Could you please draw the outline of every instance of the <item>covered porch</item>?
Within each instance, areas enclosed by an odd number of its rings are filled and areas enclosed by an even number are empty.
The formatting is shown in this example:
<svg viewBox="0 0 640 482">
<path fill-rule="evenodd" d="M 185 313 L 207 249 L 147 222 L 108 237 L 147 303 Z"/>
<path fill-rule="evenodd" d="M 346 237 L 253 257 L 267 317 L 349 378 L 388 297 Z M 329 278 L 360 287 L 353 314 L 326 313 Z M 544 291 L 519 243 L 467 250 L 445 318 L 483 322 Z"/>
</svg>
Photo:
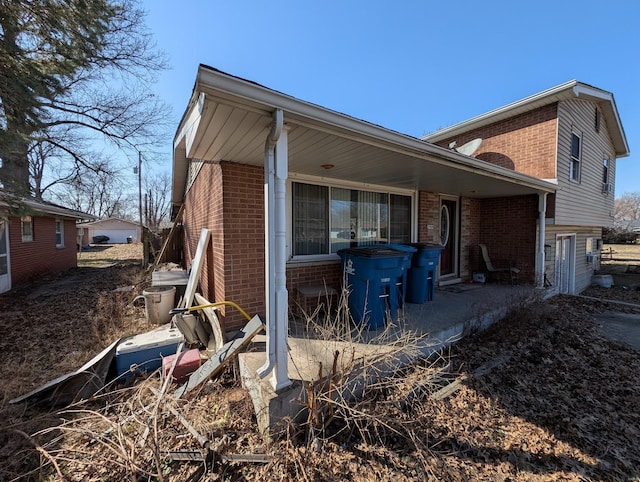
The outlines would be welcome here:
<svg viewBox="0 0 640 482">
<path fill-rule="evenodd" d="M 240 369 L 244 384 L 251 393 L 259 425 L 265 434 L 280 430 L 287 419 L 298 420 L 307 416 L 309 405 L 306 390 L 327 383 L 335 384 L 336 398 L 358 397 L 363 387 L 388 376 L 417 358 L 446 357 L 446 348 L 463 337 L 486 328 L 503 317 L 508 311 L 550 296 L 550 292 L 529 285 L 471 284 L 464 283 L 438 288 L 432 301 L 421 304 L 405 303 L 393 324 L 374 330 L 368 330 L 351 323 L 348 334 L 336 319 L 335 308 L 331 310 L 327 318 L 317 315 L 311 318 L 299 317 L 289 322 L 289 334 L 287 338 L 287 376 L 291 383 L 286 388 L 275 391 L 270 383 L 256 375 L 266 361 L 265 336 L 256 337 L 251 351 L 239 355 Z"/>
<path fill-rule="evenodd" d="M 216 302 L 220 295 L 238 302 L 255 303 L 259 293 L 245 289 L 249 278 L 242 278 L 234 260 L 252 258 L 254 265 L 264 265 L 264 304 L 255 304 L 257 313 L 265 313 L 267 328 L 265 353 L 261 354 L 264 365 L 256 368 L 260 377 L 270 380 L 273 390 L 280 391 L 292 384 L 287 374 L 289 293 L 288 276 L 295 270 L 300 279 L 320 273 L 313 262 L 322 262 L 336 274 L 338 257 L 330 246 L 320 253 L 296 253 L 292 217 L 292 181 L 363 193 L 378 192 L 411 199 L 406 222 L 408 241 L 432 242 L 440 239 L 439 207 L 443 198 L 458 200 L 457 214 L 467 208 L 478 224 L 482 211 L 478 203 L 495 199 L 527 199 L 526 240 L 527 256 L 535 260 L 535 278 L 541 280 L 544 266 L 543 243 L 535 239 L 538 226 L 543 231 L 546 194 L 555 191 L 554 185 L 394 131 L 300 100 L 205 66 L 201 65 L 190 104 L 180 124 L 174 143 L 173 203 L 175 211 L 189 200 L 189 210 L 202 205 L 220 220 L 215 235 L 219 242 L 212 251 L 211 269 L 216 290 L 210 289 Z M 423 331 L 442 337 L 474 313 L 473 298 L 488 299 L 489 295 L 481 289 L 456 292 L 440 289 L 434 301 L 424 305 L 406 306 L 407 318 Z M 463 271 L 469 273 L 468 248 L 475 241 L 464 239 L 464 226 L 452 221 L 451 225 L 460 229 L 453 233 L 454 274 L 461 279 Z M 252 223 L 264 223 L 264 249 L 261 253 L 245 247 L 256 240 L 255 231 L 250 231 L 246 240 L 236 226 L 246 216 Z M 255 187 L 248 182 L 263 170 L 263 192 L 243 197 L 229 216 L 219 214 L 236 200 L 239 192 L 245 193 Z M 208 179 L 217 179 L 215 196 L 211 194 L 212 184 L 203 182 L 201 191 L 194 189 L 200 172 L 210 166 L 216 167 Z M 519 213 L 517 203 L 506 202 L 514 213 Z M 512 287 L 495 287 L 495 291 L 512 292 Z M 212 206 L 214 199 L 225 199 L 224 205 Z M 443 326 L 434 333 L 436 324 L 451 324 L 451 329 Z M 263 208 L 264 218 L 253 215 Z M 253 280 L 258 273 L 247 270 Z M 410 329 L 406 323 L 397 330 Z"/>
</svg>

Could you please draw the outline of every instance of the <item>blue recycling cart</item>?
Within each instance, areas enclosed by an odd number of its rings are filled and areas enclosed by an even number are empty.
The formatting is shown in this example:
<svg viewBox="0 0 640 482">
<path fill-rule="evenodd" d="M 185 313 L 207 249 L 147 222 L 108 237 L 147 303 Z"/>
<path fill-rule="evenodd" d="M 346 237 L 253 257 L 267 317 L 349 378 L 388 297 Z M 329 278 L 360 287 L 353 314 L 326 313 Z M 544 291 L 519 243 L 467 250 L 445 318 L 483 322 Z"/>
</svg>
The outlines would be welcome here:
<svg viewBox="0 0 640 482">
<path fill-rule="evenodd" d="M 406 280 L 407 268 L 411 262 L 412 250 L 403 250 L 393 249 L 385 245 L 372 245 L 360 247 L 343 249 L 338 251 L 342 264 L 344 283 L 348 286 L 349 292 L 348 302 L 352 317 L 358 323 L 363 323 L 370 329 L 377 329 L 384 326 L 388 314 L 391 319 L 397 318 L 397 310 L 402 303 Z"/>
<path fill-rule="evenodd" d="M 415 303 L 419 304 L 434 300 L 437 271 L 441 251 L 443 250 L 443 246 L 431 243 L 412 243 L 411 246 L 417 249 L 411 260 L 411 267 L 408 271 L 407 276 L 407 290 L 406 301 L 410 303 Z"/>
</svg>

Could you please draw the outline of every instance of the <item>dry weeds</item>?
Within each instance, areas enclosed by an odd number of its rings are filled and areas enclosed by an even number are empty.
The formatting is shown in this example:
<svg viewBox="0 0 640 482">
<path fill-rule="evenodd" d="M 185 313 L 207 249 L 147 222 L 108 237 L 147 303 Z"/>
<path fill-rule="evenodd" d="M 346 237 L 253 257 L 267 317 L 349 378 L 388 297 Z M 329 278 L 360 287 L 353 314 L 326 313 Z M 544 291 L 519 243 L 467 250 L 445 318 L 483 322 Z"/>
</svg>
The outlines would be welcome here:
<svg viewBox="0 0 640 482">
<path fill-rule="evenodd" d="M 561 297 L 527 306 L 514 306 L 505 319 L 484 332 L 475 333 L 460 343 L 445 359 L 425 361 L 398 370 L 396 378 L 367 386 L 366 397 L 356 402 L 340 394 L 349 367 L 327 366 L 318 383 L 309 386 L 319 416 L 270 445 L 258 436 L 251 402 L 231 369 L 186 400 L 177 401 L 168 396 L 157 398 L 164 385 L 159 374 L 107 391 L 92 400 L 56 411 L 7 404 L 7 400 L 79 365 L 107 343 L 124 334 L 142 330 L 130 320 L 140 318 L 143 310 L 130 306 L 129 299 L 139 292 L 113 294 L 113 288 L 129 285 L 139 290 L 146 281 L 137 265 L 124 264 L 89 272 L 74 289 L 66 276 L 53 279 L 53 284 L 30 287 L 0 298 L 4 338 L 0 339 L 0 355 L 5 381 L 0 388 L 0 479 L 5 480 L 371 480 L 634 480 L 640 477 L 640 388 L 636 380 L 640 369 L 640 353 L 603 337 L 593 321 L 593 314 L 612 308 L 607 302 Z M 168 453 L 177 450 L 203 451 L 200 443 L 180 422 L 174 411 L 186 419 L 217 454 L 268 454 L 268 463 L 225 463 L 218 459 L 212 470 L 201 462 L 180 462 Z M 453 378 L 464 375 L 468 376 L 457 391 L 442 399 L 430 396 Z M 506 361 L 478 375 L 478 369 L 498 357 Z M 607 292 L 608 297 L 626 296 L 630 291 L 617 286 Z"/>
</svg>

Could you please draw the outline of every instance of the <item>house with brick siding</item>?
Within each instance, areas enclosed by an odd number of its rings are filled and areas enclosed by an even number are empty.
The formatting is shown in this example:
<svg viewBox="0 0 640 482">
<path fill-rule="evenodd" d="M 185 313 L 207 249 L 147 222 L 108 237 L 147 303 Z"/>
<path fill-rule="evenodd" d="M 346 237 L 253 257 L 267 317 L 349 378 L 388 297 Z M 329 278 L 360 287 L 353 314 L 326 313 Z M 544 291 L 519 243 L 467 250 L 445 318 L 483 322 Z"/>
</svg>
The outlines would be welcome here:
<svg viewBox="0 0 640 482">
<path fill-rule="evenodd" d="M 48 202 L 31 199 L 17 199 L 0 192 L 0 293 L 8 291 L 12 288 L 29 281 L 41 275 L 63 271 L 77 266 L 78 232 L 76 226 L 76 221 L 96 219 L 91 215 L 59 206 Z"/>
<path fill-rule="evenodd" d="M 542 288 L 550 281 L 556 291 L 578 292 L 588 284 L 589 274 L 596 268 L 601 227 L 612 223 L 615 159 L 629 152 L 612 95 L 578 82 L 568 83 L 420 140 L 285 94 L 202 64 L 198 70 L 193 91 L 174 138 L 172 199 L 174 213 L 182 224 L 186 264 L 194 258 L 202 229 L 212 233 L 204 253 L 198 288 L 209 301 L 233 301 L 250 313 L 263 315 L 267 325 L 267 361 L 258 373 L 265 378 L 269 373 L 274 390 L 287 386 L 287 333 L 288 317 L 311 287 L 340 288 L 343 275 L 338 249 L 377 243 L 429 242 L 443 245 L 437 276 L 439 285 L 465 282 L 484 267 L 478 246 L 485 243 L 492 258 L 509 260 L 520 269 L 518 280 Z M 225 330 L 241 328 L 246 320 L 229 308 L 220 312 Z M 469 140 L 482 139 L 476 152 L 469 152 Z"/>
<path fill-rule="evenodd" d="M 521 280 L 536 282 L 537 233 L 543 201 L 557 190 L 554 182 L 480 159 L 300 100 L 207 66 L 199 66 L 193 94 L 177 130 L 174 143 L 172 202 L 175 214 L 181 208 L 186 260 L 193 259 L 201 230 L 206 227 L 212 233 L 199 281 L 202 292 L 211 301 L 232 300 L 251 313 L 266 313 L 265 280 L 269 275 L 268 249 L 278 244 L 283 264 L 279 279 L 285 279 L 289 306 L 294 307 L 300 286 L 339 286 L 342 278 L 338 249 L 374 242 L 440 242 L 446 246 L 439 267 L 439 283 L 453 283 L 468 279 L 481 264 L 476 244 L 485 242 L 494 256 L 511 258 L 522 269 Z M 241 326 L 244 320 L 234 312 L 227 312 L 224 320 L 227 330 Z M 278 227 L 271 225 L 278 213 L 269 215 L 267 206 L 276 204 L 282 214 Z M 272 232 L 276 242 L 265 243 L 265 232 Z M 264 167 L 275 154 L 275 166 Z"/>
<path fill-rule="evenodd" d="M 574 80 L 425 136 L 424 140 L 443 146 L 461 145 L 474 139 L 482 139 L 482 143 L 473 155 L 477 159 L 517 172 L 549 181 L 556 185 L 556 191 L 547 196 L 544 218 L 544 273 L 546 285 L 561 293 L 578 293 L 590 285 L 592 276 L 599 267 L 602 243 L 602 228 L 613 226 L 616 160 L 629 155 L 629 147 L 612 93 Z M 501 220 L 496 216 L 489 216 L 483 221 L 493 229 L 483 234 L 482 241 L 500 255 L 524 260 L 512 250 L 527 247 L 528 251 L 541 231 L 528 232 L 526 226 L 515 227 L 519 233 L 517 243 L 509 247 L 504 241 L 515 241 L 503 232 L 515 228 Z M 497 198 L 490 202 L 505 202 Z"/>
</svg>

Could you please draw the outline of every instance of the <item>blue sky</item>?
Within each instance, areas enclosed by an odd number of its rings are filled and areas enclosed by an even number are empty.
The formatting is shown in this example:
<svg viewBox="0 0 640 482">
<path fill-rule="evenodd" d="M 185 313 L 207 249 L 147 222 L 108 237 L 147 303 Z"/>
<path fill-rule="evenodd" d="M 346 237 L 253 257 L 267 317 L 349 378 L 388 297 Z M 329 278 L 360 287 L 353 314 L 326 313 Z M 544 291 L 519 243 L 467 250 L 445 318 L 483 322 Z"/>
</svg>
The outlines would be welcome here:
<svg viewBox="0 0 640 482">
<path fill-rule="evenodd" d="M 143 0 L 148 25 L 160 49 L 168 55 L 171 69 L 162 74 L 155 93 L 172 107 L 176 127 L 191 94 L 198 65 L 203 63 L 285 93 L 403 133 L 418 137 L 573 79 L 613 92 L 632 154 L 617 161 L 616 198 L 626 192 L 640 192 L 640 94 L 640 2 L 629 0 L 583 1 L 539 0 L 535 2 L 450 0 L 445 2 L 424 1 L 306 1 Z M 171 143 L 167 142 L 165 168 L 170 171 Z"/>
</svg>

